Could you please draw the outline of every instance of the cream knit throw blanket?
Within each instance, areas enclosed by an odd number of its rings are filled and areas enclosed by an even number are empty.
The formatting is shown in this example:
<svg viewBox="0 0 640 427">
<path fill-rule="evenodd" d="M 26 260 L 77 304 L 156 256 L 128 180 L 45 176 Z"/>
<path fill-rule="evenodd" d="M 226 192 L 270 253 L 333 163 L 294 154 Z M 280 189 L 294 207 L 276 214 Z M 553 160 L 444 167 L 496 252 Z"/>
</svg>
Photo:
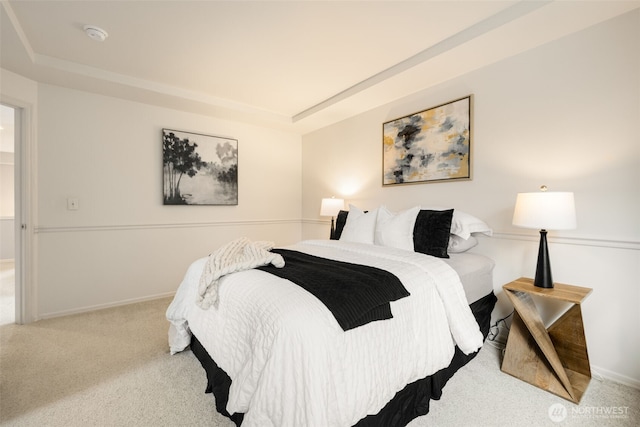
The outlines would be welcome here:
<svg viewBox="0 0 640 427">
<path fill-rule="evenodd" d="M 274 246 L 273 242 L 260 241 L 252 242 L 246 238 L 239 238 L 221 247 L 210 255 L 207 262 L 204 267 L 199 283 L 197 304 L 203 309 L 207 309 L 212 305 L 217 305 L 218 297 L 218 288 L 221 278 L 226 275 L 235 272 L 251 269 L 260 266 L 271 264 L 281 269 L 285 263 L 283 257 L 279 254 L 269 252 Z"/>
</svg>

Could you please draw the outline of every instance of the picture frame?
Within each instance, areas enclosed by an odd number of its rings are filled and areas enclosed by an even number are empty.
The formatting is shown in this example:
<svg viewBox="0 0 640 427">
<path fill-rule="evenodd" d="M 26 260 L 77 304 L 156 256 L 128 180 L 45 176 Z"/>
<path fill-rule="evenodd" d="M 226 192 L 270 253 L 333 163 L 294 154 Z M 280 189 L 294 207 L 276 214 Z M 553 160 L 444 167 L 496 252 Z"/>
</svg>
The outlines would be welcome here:
<svg viewBox="0 0 640 427">
<path fill-rule="evenodd" d="M 236 139 L 168 129 L 162 129 L 163 151 L 163 205 L 238 205 L 238 143 Z"/>
<path fill-rule="evenodd" d="M 419 183 L 446 182 L 472 179 L 472 108 L 473 94 L 462 98 L 383 123 L 383 186 Z"/>
</svg>

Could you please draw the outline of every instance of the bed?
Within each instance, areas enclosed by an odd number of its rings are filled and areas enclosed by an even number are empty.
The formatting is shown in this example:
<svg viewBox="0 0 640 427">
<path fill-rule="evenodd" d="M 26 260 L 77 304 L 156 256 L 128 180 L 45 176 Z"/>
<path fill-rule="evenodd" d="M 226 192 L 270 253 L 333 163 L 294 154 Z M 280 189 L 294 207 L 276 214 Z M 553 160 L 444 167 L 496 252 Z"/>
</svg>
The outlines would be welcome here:
<svg viewBox="0 0 640 427">
<path fill-rule="evenodd" d="M 189 268 L 167 312 L 171 353 L 176 353 L 190 347 L 204 368 L 208 379 L 207 392 L 214 393 L 216 409 L 240 426 L 404 426 L 415 417 L 428 413 L 430 399 L 439 399 L 449 378 L 476 355 L 488 333 L 490 318 L 495 302 L 492 280 L 493 260 L 478 254 L 440 252 L 438 256 L 415 250 L 420 247 L 415 234 L 426 234 L 433 238 L 434 218 L 442 216 L 433 209 L 412 210 L 409 221 L 400 214 L 386 215 L 396 223 L 387 230 L 395 236 L 402 229 L 410 228 L 411 250 L 406 247 L 408 237 L 401 239 L 368 236 L 384 229 L 380 209 L 355 216 L 356 208 L 351 206 L 349 215 L 372 223 L 371 214 L 377 215 L 372 226 L 362 227 L 356 232 L 343 217 L 336 240 L 309 240 L 281 248 L 268 248 L 269 260 L 262 265 L 235 269 L 216 278 L 216 288 L 212 295 L 203 283 L 204 271 L 212 266 L 212 256 L 196 260 Z M 405 291 L 393 295 L 384 303 L 374 302 L 365 314 L 352 315 L 351 304 L 345 314 L 325 299 L 281 271 L 298 266 L 316 269 L 317 273 L 301 275 L 317 277 L 323 283 L 335 280 L 322 274 L 354 276 L 340 285 L 346 290 L 331 288 L 330 295 L 341 292 L 338 304 L 352 294 L 357 295 L 356 277 L 371 273 L 384 280 L 396 280 Z M 448 234 L 456 230 L 451 210 L 443 223 Z M 385 295 L 395 283 L 391 282 L 381 287 Z M 424 230 L 424 212 L 430 219 L 428 230 Z M 277 267 L 279 259 L 272 256 L 282 256 L 284 267 Z M 355 299 L 369 301 L 369 296 L 363 294 Z"/>
</svg>

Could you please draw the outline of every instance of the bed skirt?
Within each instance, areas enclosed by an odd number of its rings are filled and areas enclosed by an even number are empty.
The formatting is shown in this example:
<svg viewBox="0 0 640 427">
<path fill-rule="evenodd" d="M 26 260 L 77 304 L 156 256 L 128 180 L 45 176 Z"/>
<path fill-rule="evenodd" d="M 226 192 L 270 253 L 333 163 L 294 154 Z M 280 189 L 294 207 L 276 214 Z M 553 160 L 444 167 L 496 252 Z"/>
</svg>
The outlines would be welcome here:
<svg viewBox="0 0 640 427">
<path fill-rule="evenodd" d="M 398 427 L 405 426 L 413 419 L 428 413 L 431 399 L 439 400 L 442 395 L 442 391 L 448 380 L 461 368 L 476 356 L 478 352 L 466 355 L 456 346 L 455 353 L 449 366 L 430 376 L 409 384 L 395 395 L 393 399 L 375 415 L 370 415 L 360 420 L 355 426 L 360 427 Z M 216 410 L 223 415 L 231 419 L 238 427 L 242 424 L 243 414 L 229 414 L 226 409 L 231 379 L 212 359 L 196 337 L 192 335 L 191 350 L 200 362 L 206 372 L 208 383 L 205 393 L 212 393 L 215 397 Z M 489 333 L 491 314 L 497 300 L 496 295 L 492 292 L 470 305 L 473 313 L 485 339 Z"/>
</svg>

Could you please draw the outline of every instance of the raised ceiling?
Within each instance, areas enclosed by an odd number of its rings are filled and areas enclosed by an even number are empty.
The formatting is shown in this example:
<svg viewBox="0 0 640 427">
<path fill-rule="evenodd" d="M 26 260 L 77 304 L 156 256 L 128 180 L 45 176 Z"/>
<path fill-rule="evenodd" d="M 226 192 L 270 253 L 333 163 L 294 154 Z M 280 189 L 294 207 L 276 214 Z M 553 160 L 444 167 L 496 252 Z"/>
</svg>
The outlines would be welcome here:
<svg viewBox="0 0 640 427">
<path fill-rule="evenodd" d="M 309 132 L 553 40 L 639 7 L 639 1 L 202 1 L 173 0 L 169 1 L 36 1 L 0 0 L 0 66 L 33 80 L 198 113 L 267 125 L 300 133 Z M 110 33 L 105 42 L 97 42 L 86 36 L 82 28 L 89 23 Z"/>
</svg>

